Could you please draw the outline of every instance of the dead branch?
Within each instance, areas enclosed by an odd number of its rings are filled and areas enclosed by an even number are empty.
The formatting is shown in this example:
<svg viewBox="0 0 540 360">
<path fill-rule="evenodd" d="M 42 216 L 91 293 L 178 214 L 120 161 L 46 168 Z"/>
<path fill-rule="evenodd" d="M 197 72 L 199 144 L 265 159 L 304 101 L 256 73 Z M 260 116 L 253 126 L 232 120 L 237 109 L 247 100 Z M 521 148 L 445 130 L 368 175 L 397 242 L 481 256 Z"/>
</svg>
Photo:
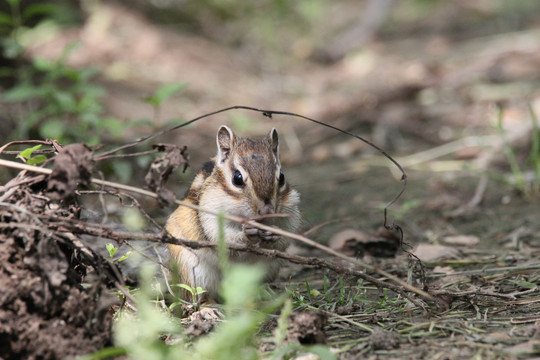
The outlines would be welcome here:
<svg viewBox="0 0 540 360">
<path fill-rule="evenodd" d="M 120 231 L 109 228 L 100 224 L 93 224 L 73 219 L 55 218 L 56 222 L 50 222 L 48 226 L 55 230 L 70 231 L 74 233 L 94 236 L 113 240 L 120 244 L 130 240 L 141 240 L 171 244 L 184 246 L 193 249 L 214 248 L 218 245 L 214 242 L 202 241 L 193 241 L 175 238 L 165 231 L 158 233 L 137 233 Z M 324 259 L 315 257 L 306 257 L 290 254 L 285 252 L 238 244 L 227 244 L 230 250 L 241 252 L 248 252 L 263 256 L 283 259 L 296 264 L 311 266 L 329 269 L 338 273 L 346 274 L 360 278 L 373 284 L 380 289 L 387 288 L 401 295 L 409 300 L 419 307 L 424 308 L 423 304 L 416 299 L 410 296 L 406 291 L 412 292 L 409 289 L 392 284 L 376 278 L 362 271 L 346 267 L 332 263 Z M 424 300 L 432 300 L 429 298 L 424 298 Z M 48 220 L 52 220 L 50 216 Z"/>
<path fill-rule="evenodd" d="M 390 280 L 408 291 L 417 295 L 424 300 L 444 306 L 441 300 L 432 296 L 428 293 L 411 285 L 399 278 L 381 269 L 363 262 L 355 258 L 350 257 L 312 240 L 301 235 L 295 234 L 248 219 L 221 213 L 179 200 L 174 200 L 177 205 L 184 206 L 198 211 L 202 211 L 217 216 L 223 216 L 225 219 L 243 224 L 248 224 L 251 226 L 277 234 L 303 243 L 316 248 L 328 254 L 344 260 L 362 269 L 366 269 L 376 273 Z M 120 190 L 136 193 L 157 199 L 158 195 L 152 192 L 139 188 L 93 178 L 90 181 L 95 184 Z M 42 168 L 0 159 L 0 166 L 4 166 L 17 168 L 22 170 L 33 171 L 43 174 L 50 174 L 52 170 Z M 156 239 L 154 240 L 146 234 L 129 234 L 130 238 L 118 232 L 117 237 L 120 243 L 125 240 L 134 239 L 138 239 L 150 241 L 160 241 Z M 195 249 L 203 247 L 209 247 L 208 245 L 202 246 L 200 242 L 190 241 L 180 244 Z M 111 230 L 104 229 L 105 233 L 100 236 L 107 237 Z M 358 274 L 364 274 L 361 276 L 367 276 L 363 271 L 357 271 Z M 384 283 L 383 287 L 387 287 L 388 283 Z M 335 267 L 332 269 L 339 269 Z"/>
</svg>

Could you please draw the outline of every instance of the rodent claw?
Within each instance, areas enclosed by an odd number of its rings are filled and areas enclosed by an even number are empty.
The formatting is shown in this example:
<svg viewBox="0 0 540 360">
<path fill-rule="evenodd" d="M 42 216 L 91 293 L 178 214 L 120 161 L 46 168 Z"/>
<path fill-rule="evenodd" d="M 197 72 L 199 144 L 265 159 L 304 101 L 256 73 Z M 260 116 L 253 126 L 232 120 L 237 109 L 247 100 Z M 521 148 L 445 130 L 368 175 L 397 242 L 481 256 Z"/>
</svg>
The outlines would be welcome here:
<svg viewBox="0 0 540 360">
<path fill-rule="evenodd" d="M 248 225 L 244 225 L 244 230 L 243 230 L 246 236 L 250 241 L 255 242 L 261 240 L 267 242 L 279 240 L 280 236 L 273 233 L 271 231 L 263 230 Z"/>
<path fill-rule="evenodd" d="M 244 233 L 248 234 L 246 235 L 257 236 L 259 232 L 259 231 L 260 230 L 254 227 L 250 227 L 246 226 L 244 228 Z"/>
</svg>

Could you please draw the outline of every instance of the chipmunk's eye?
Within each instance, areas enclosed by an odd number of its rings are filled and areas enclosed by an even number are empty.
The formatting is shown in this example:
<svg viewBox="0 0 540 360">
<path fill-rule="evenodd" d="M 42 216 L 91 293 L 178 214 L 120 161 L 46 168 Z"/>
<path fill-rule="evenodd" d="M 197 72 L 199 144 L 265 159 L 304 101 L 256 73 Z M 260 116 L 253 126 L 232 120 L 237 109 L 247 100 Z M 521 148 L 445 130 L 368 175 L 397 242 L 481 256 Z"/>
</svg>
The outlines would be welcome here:
<svg viewBox="0 0 540 360">
<path fill-rule="evenodd" d="M 283 173 L 281 172 L 280 171 L 279 180 L 279 186 L 282 187 L 285 183 L 285 178 Z"/>
<path fill-rule="evenodd" d="M 233 174 L 233 176 L 232 181 L 235 186 L 243 186 L 244 184 L 244 180 L 240 171 L 239 170 L 235 170 Z"/>
</svg>

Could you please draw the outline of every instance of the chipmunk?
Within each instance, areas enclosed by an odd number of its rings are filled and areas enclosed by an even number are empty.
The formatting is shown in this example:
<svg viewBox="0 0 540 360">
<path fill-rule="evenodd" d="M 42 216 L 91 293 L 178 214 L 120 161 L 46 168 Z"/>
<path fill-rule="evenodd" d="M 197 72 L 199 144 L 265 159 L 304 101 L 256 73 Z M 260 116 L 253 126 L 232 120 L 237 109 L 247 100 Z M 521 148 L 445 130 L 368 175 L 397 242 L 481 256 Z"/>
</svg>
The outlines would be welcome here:
<svg viewBox="0 0 540 360">
<path fill-rule="evenodd" d="M 204 165 L 194 179 L 184 201 L 215 211 L 222 211 L 227 214 L 248 218 L 261 215 L 286 214 L 287 217 L 269 217 L 259 221 L 264 224 L 278 227 L 288 231 L 295 232 L 300 224 L 299 195 L 285 180 L 281 167 L 279 155 L 279 139 L 276 129 L 272 129 L 264 139 L 241 138 L 235 135 L 231 129 L 223 125 L 217 131 L 217 155 Z M 169 250 L 172 260 L 177 262 L 180 282 L 195 288 L 200 286 L 204 291 L 200 304 L 211 305 L 220 301 L 219 292 L 221 277 L 215 248 L 209 248 L 194 250 L 177 245 L 169 245 Z M 218 221 L 216 216 L 205 212 L 179 206 L 168 219 L 166 229 L 174 237 L 189 240 L 218 242 Z M 226 220 L 224 229 L 225 241 L 229 244 L 252 244 L 266 249 L 287 250 L 288 240 L 278 235 L 251 226 Z M 263 263 L 267 269 L 265 281 L 270 282 L 274 280 L 279 270 L 280 262 L 275 259 L 244 252 L 232 252 L 228 253 L 232 262 Z M 185 292 L 182 296 L 190 300 Z"/>
</svg>

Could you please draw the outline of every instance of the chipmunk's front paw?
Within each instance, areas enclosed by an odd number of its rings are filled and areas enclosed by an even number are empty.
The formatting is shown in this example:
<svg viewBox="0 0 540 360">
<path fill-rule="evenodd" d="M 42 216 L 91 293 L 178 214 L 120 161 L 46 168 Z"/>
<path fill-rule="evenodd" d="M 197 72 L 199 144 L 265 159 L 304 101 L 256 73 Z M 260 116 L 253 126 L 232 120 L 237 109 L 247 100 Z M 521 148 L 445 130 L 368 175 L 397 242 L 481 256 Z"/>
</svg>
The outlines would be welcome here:
<svg viewBox="0 0 540 360">
<path fill-rule="evenodd" d="M 269 231 L 259 229 L 248 224 L 243 225 L 243 231 L 250 243 L 258 243 L 259 241 L 268 242 L 273 242 L 278 240 L 282 237 L 280 235 L 276 235 Z"/>
</svg>

